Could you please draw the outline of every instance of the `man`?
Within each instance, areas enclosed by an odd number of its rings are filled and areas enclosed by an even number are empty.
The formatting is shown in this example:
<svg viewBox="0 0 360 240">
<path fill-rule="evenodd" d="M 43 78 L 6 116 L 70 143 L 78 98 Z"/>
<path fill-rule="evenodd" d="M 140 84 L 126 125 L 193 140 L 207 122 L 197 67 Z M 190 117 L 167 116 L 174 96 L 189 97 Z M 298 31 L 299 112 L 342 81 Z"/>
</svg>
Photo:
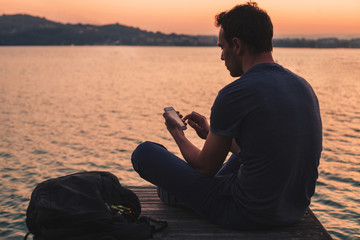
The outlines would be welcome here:
<svg viewBox="0 0 360 240">
<path fill-rule="evenodd" d="M 272 55 L 272 47 L 273 27 L 269 16 L 254 3 L 248 3 L 234 7 L 231 11 L 219 13 L 216 18 L 216 25 L 220 27 L 218 44 L 222 51 L 221 58 L 232 76 L 239 78 L 223 88 L 218 94 L 212 107 L 209 126 L 206 118 L 194 112 L 183 118 L 195 130 L 200 137 L 206 139 L 202 149 L 198 149 L 187 139 L 179 125 L 168 114 L 164 114 L 167 128 L 177 144 L 186 162 L 169 152 L 162 146 L 155 143 L 146 142 L 138 146 L 134 152 L 132 158 L 134 168 L 143 178 L 153 183 L 183 202 L 189 207 L 224 227 L 236 229 L 256 229 L 279 225 L 287 225 L 293 223 L 303 216 L 313 194 L 318 173 L 317 169 L 322 148 L 322 128 L 317 98 L 311 87 L 305 80 L 274 62 Z M 234 154 L 223 164 L 230 150 Z"/>
</svg>

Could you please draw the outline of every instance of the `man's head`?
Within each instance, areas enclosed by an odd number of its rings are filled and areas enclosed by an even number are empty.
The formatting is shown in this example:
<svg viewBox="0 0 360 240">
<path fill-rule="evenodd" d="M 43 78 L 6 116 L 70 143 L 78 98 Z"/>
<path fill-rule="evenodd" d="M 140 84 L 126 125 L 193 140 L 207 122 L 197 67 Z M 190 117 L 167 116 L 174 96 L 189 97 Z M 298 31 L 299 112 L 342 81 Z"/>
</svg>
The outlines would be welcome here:
<svg viewBox="0 0 360 240">
<path fill-rule="evenodd" d="M 259 8 L 256 3 L 248 3 L 246 4 L 238 5 L 229 11 L 222 12 L 216 16 L 216 25 L 222 28 L 224 32 L 224 36 L 229 45 L 232 46 L 233 44 L 233 38 L 239 38 L 243 44 L 245 44 L 251 54 L 257 54 L 265 52 L 271 52 L 272 48 L 273 26 L 270 18 L 267 13 Z"/>
</svg>

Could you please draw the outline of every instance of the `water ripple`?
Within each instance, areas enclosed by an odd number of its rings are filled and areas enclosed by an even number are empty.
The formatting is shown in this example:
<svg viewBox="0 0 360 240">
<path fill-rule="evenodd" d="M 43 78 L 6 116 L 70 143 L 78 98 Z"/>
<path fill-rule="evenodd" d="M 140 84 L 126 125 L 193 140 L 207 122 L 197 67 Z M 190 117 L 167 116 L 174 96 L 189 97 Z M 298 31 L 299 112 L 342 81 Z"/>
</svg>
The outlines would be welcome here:
<svg viewBox="0 0 360 240">
<path fill-rule="evenodd" d="M 74 47 L 18 47 L 0 48 L 0 65 L 4 70 L 0 80 L 1 89 L 0 100 L 1 104 L 0 124 L 5 131 L 0 131 L 0 189 L 1 212 L 0 217 L 0 239 L 20 239 L 26 231 L 24 217 L 29 197 L 36 184 L 50 178 L 81 171 L 100 170 L 112 171 L 125 185 L 148 185 L 133 171 L 130 160 L 132 151 L 141 142 L 147 140 L 160 143 L 180 157 L 180 152 L 164 125 L 162 107 L 171 105 L 185 113 L 196 111 L 209 117 L 211 106 L 218 91 L 231 80 L 227 71 L 218 59 L 218 48 Z M 290 69 L 294 69 L 309 81 L 318 95 L 322 113 L 324 132 L 324 148 L 319 170 L 319 178 L 311 207 L 335 239 L 359 239 L 360 225 L 359 221 L 360 171 L 360 123 L 359 100 L 360 50 L 341 50 L 287 49 L 273 49 L 277 59 Z M 203 141 L 190 129 L 186 134 L 196 146 L 202 147 Z M 343 76 L 335 81 L 334 76 Z"/>
<path fill-rule="evenodd" d="M 0 152 L 0 157 L 6 158 L 10 158 L 13 157 L 12 154 L 4 152 Z"/>
</svg>

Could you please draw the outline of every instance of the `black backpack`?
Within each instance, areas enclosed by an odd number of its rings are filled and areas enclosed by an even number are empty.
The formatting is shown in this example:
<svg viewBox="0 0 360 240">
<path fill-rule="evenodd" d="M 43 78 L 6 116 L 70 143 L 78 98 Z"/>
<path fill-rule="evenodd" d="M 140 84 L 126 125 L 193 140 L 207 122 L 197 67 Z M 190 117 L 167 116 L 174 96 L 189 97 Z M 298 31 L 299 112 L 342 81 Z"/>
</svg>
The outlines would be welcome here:
<svg viewBox="0 0 360 240">
<path fill-rule="evenodd" d="M 139 218 L 141 212 L 141 208 L 139 200 L 135 193 L 128 189 L 121 186 L 117 177 L 108 172 L 98 172 L 87 172 L 77 173 L 57 178 L 47 180 L 37 185 L 32 194 L 26 214 L 26 224 L 29 232 L 24 239 L 31 233 L 34 235 L 33 239 L 40 240 L 106 240 L 129 239 L 140 240 L 150 238 L 155 231 L 161 230 L 167 226 L 167 223 L 163 221 L 156 221 L 147 217 L 143 217 Z"/>
</svg>

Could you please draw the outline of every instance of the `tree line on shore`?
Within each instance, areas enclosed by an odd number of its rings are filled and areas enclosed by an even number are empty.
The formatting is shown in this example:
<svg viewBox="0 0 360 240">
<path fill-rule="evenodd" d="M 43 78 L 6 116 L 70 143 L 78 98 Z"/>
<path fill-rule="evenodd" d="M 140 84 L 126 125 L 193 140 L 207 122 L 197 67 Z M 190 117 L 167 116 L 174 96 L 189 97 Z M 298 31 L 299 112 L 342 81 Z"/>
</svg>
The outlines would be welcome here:
<svg viewBox="0 0 360 240">
<path fill-rule="evenodd" d="M 48 19 L 22 14 L 15 15 L 4 15 L 0 16 L 0 45 L 96 45 L 123 45 L 162 46 L 217 46 L 217 36 L 198 36 L 179 34 L 166 34 L 159 32 L 146 31 L 141 29 L 118 24 L 101 25 L 77 24 L 64 24 L 47 20 Z M 317 48 L 360 48 L 360 38 L 346 40 L 334 38 L 309 39 L 301 38 L 282 38 L 282 39 L 273 39 L 274 47 Z"/>
</svg>

